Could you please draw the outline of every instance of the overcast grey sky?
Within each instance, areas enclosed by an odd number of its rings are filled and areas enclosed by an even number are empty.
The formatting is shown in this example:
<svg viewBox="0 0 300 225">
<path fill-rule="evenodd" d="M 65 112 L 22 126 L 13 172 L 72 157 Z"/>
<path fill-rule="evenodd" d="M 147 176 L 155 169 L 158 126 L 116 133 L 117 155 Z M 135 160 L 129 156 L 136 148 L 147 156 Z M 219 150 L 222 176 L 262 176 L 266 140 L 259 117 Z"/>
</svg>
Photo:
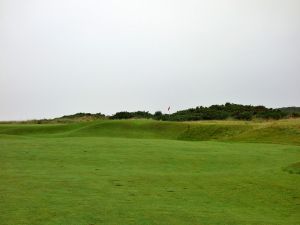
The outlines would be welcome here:
<svg viewBox="0 0 300 225">
<path fill-rule="evenodd" d="M 79 112 L 100 112 L 108 114 L 123 110 L 148 110 L 152 112 L 159 110 L 166 111 L 169 105 L 172 111 L 200 105 L 222 104 L 228 102 L 247 104 L 262 104 L 270 107 L 300 105 L 300 0 L 294 0 L 66 0 L 0 0 L 0 120 L 15 120 L 37 118 L 49 118 Z"/>
</svg>

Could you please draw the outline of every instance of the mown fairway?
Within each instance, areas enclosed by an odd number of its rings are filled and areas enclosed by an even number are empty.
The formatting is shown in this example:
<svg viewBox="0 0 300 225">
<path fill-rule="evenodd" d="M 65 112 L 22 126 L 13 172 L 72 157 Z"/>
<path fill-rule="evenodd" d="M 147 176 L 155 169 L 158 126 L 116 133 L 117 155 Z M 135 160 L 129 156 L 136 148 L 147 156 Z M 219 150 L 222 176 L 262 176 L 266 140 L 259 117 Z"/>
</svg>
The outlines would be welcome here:
<svg viewBox="0 0 300 225">
<path fill-rule="evenodd" d="M 262 123 L 238 122 L 169 123 L 150 121 L 133 121 L 102 121 L 56 125 L 4 124 L 0 125 L 0 225 L 87 225 L 96 224 L 119 225 L 123 224 L 148 225 L 156 224 L 165 225 L 300 225 L 300 176 L 299 172 L 300 150 L 300 120 L 283 121 Z"/>
</svg>

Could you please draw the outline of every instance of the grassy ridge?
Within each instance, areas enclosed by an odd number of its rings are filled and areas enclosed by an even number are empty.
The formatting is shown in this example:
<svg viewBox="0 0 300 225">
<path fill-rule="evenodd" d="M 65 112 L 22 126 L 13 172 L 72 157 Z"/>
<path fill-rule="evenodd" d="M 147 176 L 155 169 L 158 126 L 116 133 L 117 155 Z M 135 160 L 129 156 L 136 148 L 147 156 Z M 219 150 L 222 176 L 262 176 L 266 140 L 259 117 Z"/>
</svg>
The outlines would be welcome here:
<svg viewBox="0 0 300 225">
<path fill-rule="evenodd" d="M 4 124 L 0 125 L 0 135 L 44 136 L 51 137 L 115 137 L 157 139 L 181 140 L 204 141 L 211 140 L 234 141 L 267 143 L 290 144 L 295 144 L 300 145 L 300 119 L 290 119 L 288 120 L 256 122 L 234 121 L 177 122 L 165 122 L 150 120 L 118 120 L 114 121 L 108 120 L 101 120 L 89 122 L 62 124 Z"/>
</svg>

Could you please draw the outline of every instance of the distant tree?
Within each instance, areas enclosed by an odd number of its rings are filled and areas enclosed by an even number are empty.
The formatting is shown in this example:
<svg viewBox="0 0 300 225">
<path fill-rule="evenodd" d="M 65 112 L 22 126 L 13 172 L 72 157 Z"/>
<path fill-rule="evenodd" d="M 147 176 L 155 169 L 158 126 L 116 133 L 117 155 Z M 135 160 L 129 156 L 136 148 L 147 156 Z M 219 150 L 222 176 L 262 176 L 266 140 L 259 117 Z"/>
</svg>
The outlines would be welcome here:
<svg viewBox="0 0 300 225">
<path fill-rule="evenodd" d="M 150 113 L 145 111 L 141 111 L 131 112 L 124 111 L 122 112 L 118 112 L 109 118 L 112 119 L 129 119 L 133 118 L 144 119 L 148 119 L 153 117 L 154 116 Z"/>
<path fill-rule="evenodd" d="M 287 116 L 287 113 L 283 112 L 279 110 L 268 110 L 270 111 L 265 111 L 258 114 L 257 115 L 258 118 L 269 119 L 279 119 L 283 118 Z"/>
<path fill-rule="evenodd" d="M 153 116 L 154 119 L 158 120 L 162 120 L 163 115 L 161 111 L 156 111 Z"/>
<path fill-rule="evenodd" d="M 130 113 L 132 114 L 134 118 L 143 118 L 148 119 L 153 117 L 153 115 L 147 111 L 138 111 Z"/>
<path fill-rule="evenodd" d="M 292 117 L 295 118 L 300 117 L 300 107 L 295 107 L 296 106 L 292 107 L 285 107 L 277 109 L 279 110 L 286 113 L 288 117 Z"/>
<path fill-rule="evenodd" d="M 133 114 L 132 114 L 129 112 L 124 111 L 122 112 L 118 112 L 114 115 L 109 118 L 111 119 L 129 119 L 134 117 Z"/>
<path fill-rule="evenodd" d="M 235 118 L 241 120 L 251 120 L 253 115 L 253 113 L 246 111 L 247 112 L 243 112 L 236 115 Z"/>
<path fill-rule="evenodd" d="M 295 118 L 299 118 L 300 117 L 300 113 L 294 112 L 290 114 L 289 115 L 289 116 Z"/>
</svg>

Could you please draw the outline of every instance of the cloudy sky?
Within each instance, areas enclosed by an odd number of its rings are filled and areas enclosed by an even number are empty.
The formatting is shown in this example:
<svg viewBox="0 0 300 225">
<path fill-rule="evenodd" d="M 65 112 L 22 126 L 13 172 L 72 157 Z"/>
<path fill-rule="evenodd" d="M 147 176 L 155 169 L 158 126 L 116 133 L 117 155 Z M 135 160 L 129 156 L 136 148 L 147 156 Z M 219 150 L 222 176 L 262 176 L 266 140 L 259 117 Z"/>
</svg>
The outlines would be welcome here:
<svg viewBox="0 0 300 225">
<path fill-rule="evenodd" d="M 247 104 L 261 104 L 271 107 L 300 105 L 300 0 L 125 0 L 0 0 L 0 120 L 14 120 L 38 118 L 49 118 L 79 112 L 100 112 L 108 114 L 123 110 L 147 110 L 151 112 L 158 110 L 166 111 L 169 105 L 172 111 L 200 105 L 222 104 L 228 102 Z"/>
</svg>

